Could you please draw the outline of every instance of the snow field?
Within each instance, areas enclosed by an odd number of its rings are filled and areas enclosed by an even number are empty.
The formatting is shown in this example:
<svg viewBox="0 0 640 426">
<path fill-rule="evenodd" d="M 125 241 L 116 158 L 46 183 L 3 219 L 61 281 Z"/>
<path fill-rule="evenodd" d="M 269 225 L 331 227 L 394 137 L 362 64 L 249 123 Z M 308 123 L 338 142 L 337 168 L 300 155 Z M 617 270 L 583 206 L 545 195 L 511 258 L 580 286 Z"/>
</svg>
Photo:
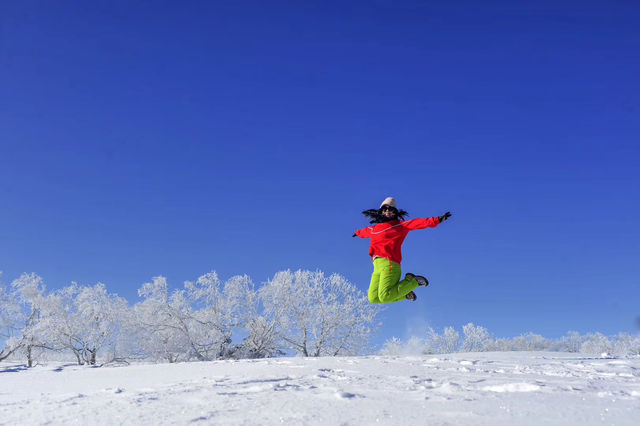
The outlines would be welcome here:
<svg viewBox="0 0 640 426">
<path fill-rule="evenodd" d="M 635 425 L 640 417 L 640 359 L 604 359 L 552 352 L 500 352 L 496 353 L 466 353 L 409 357 L 382 356 L 323 358 L 277 358 L 254 360 L 199 362 L 176 364 L 152 364 L 95 368 L 67 364 L 53 363 L 28 369 L 16 364 L 0 363 L 0 425 L 61 424 L 219 424 L 242 425 L 302 424 L 317 425 L 407 425 L 426 424 L 485 425 L 598 424 Z"/>
</svg>

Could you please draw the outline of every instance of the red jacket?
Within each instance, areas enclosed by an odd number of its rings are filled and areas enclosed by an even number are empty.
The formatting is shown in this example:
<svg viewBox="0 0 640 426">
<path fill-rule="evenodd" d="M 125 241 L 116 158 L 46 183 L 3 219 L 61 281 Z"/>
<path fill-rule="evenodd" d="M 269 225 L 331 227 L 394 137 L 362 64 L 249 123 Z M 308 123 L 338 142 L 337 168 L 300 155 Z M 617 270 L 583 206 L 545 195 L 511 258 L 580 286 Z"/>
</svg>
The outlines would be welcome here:
<svg viewBox="0 0 640 426">
<path fill-rule="evenodd" d="M 400 264 L 402 259 L 401 246 L 410 231 L 415 230 L 435 227 L 441 223 L 437 217 L 420 218 L 404 221 L 393 220 L 389 222 L 381 223 L 356 231 L 356 235 L 362 238 L 371 238 L 371 242 L 369 250 L 369 254 L 372 258 L 377 257 L 383 257 Z"/>
</svg>

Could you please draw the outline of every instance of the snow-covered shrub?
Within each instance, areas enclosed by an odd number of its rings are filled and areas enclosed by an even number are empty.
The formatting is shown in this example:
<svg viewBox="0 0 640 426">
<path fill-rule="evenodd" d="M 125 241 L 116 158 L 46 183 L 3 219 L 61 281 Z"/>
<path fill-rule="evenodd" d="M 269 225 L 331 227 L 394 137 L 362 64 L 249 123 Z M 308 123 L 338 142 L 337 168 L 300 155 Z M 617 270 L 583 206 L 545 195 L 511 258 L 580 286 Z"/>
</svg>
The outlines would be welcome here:
<svg viewBox="0 0 640 426">
<path fill-rule="evenodd" d="M 506 338 L 499 338 L 491 341 L 487 346 L 486 351 L 495 351 L 500 352 L 513 351 L 513 340 Z"/>
<path fill-rule="evenodd" d="M 577 332 L 570 332 L 565 336 L 556 340 L 547 339 L 537 334 L 529 333 L 513 338 L 503 338 L 493 339 L 485 328 L 469 324 L 463 326 L 464 339 L 461 346 L 459 333 L 452 327 L 447 327 L 442 335 L 438 334 L 432 327 L 427 329 L 427 338 L 423 341 L 414 337 L 406 343 L 395 337 L 387 341 L 379 353 L 383 355 L 407 355 L 417 353 L 409 347 L 420 342 L 423 346 L 422 353 L 427 354 L 462 352 L 495 351 L 534 351 L 579 352 L 596 355 L 635 356 L 640 355 L 640 336 L 633 336 L 626 333 L 620 333 L 613 337 L 609 338 L 600 333 L 589 334 L 584 337 Z"/>
<path fill-rule="evenodd" d="M 619 356 L 640 355 L 640 338 L 632 336 L 626 333 L 620 333 L 615 336 L 612 350 L 614 355 Z"/>
<path fill-rule="evenodd" d="M 425 345 L 423 351 L 426 354 L 431 354 L 442 353 L 442 343 L 443 339 L 431 326 L 427 330 L 427 336 L 425 340 Z"/>
<path fill-rule="evenodd" d="M 460 336 L 459 332 L 452 327 L 447 327 L 444 331 L 444 344 L 443 348 L 445 351 L 445 353 L 451 353 L 459 351 L 460 347 Z"/>
<path fill-rule="evenodd" d="M 594 333 L 586 336 L 584 343 L 582 344 L 580 352 L 588 354 L 598 355 L 605 354 L 612 354 L 613 350 L 613 346 L 611 342 L 607 337 L 600 333 Z"/>
<path fill-rule="evenodd" d="M 403 350 L 403 346 L 402 340 L 396 337 L 393 337 L 384 342 L 382 349 L 379 352 L 379 354 L 389 356 L 397 356 L 401 354 Z"/>
<path fill-rule="evenodd" d="M 398 338 L 394 337 L 386 341 L 379 353 L 382 355 L 393 356 L 419 356 L 425 354 L 426 342 L 421 338 L 413 336 L 405 343 Z"/>
<path fill-rule="evenodd" d="M 546 351 L 551 350 L 552 346 L 552 342 L 540 335 L 533 333 L 527 333 L 517 337 L 512 340 L 512 350 L 517 351 Z"/>
<path fill-rule="evenodd" d="M 491 336 L 486 328 L 480 326 L 476 326 L 472 323 L 463 326 L 464 341 L 463 341 L 461 350 L 464 352 L 477 352 L 486 351 L 492 340 Z"/>
<path fill-rule="evenodd" d="M 460 334 L 452 327 L 445 327 L 443 335 L 439 335 L 433 328 L 429 327 L 427 331 L 427 335 L 424 353 L 432 354 L 439 353 L 454 353 L 459 351 L 460 347 Z"/>
<path fill-rule="evenodd" d="M 558 343 L 554 346 L 554 350 L 564 352 L 576 353 L 579 352 L 584 340 L 584 339 L 579 333 L 574 331 L 570 331 L 567 335 L 562 337 Z"/>
</svg>

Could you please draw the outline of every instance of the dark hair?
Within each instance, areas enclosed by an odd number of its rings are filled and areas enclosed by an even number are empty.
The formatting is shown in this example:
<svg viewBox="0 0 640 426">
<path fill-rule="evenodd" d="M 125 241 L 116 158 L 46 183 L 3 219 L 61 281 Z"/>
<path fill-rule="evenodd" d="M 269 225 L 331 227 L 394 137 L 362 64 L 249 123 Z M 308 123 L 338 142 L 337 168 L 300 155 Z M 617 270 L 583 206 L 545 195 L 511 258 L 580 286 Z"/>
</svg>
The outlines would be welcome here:
<svg viewBox="0 0 640 426">
<path fill-rule="evenodd" d="M 362 212 L 365 216 L 370 219 L 370 224 L 388 222 L 394 220 L 404 220 L 406 215 L 407 217 L 409 213 L 403 210 L 399 210 L 395 209 L 395 216 L 390 218 L 383 215 L 382 212 L 382 208 L 378 209 L 372 209 L 366 210 Z"/>
</svg>

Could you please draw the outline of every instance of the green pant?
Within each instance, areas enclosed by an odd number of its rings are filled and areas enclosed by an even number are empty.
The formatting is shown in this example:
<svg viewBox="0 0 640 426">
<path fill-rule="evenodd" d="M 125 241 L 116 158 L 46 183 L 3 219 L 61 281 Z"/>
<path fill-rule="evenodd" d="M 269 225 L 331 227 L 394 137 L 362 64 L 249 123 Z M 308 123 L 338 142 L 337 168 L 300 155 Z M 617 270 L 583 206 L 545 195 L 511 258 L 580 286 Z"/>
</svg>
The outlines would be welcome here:
<svg viewBox="0 0 640 426">
<path fill-rule="evenodd" d="M 373 263 L 374 268 L 368 293 L 368 299 L 373 304 L 397 302 L 405 299 L 408 293 L 418 287 L 418 282 L 413 278 L 407 277 L 400 282 L 401 270 L 400 264 L 391 261 L 385 258 L 376 258 Z"/>
</svg>

